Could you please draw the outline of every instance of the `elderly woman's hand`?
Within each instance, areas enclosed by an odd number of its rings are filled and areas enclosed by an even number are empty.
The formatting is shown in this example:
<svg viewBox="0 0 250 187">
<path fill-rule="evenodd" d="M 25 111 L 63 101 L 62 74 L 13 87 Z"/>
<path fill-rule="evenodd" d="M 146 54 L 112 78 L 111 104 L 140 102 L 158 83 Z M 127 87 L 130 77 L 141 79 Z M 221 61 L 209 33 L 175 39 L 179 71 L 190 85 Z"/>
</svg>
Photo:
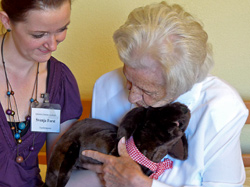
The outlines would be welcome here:
<svg viewBox="0 0 250 187">
<path fill-rule="evenodd" d="M 82 154 L 97 160 L 103 163 L 103 165 L 84 164 L 84 167 L 97 173 L 98 173 L 99 176 L 103 184 L 108 187 L 116 187 L 127 186 L 125 187 L 134 186 L 132 187 L 139 186 L 150 187 L 152 183 L 152 179 L 151 179 L 145 175 L 143 173 L 139 165 L 131 159 L 127 152 L 125 142 L 125 138 L 123 137 L 119 142 L 118 146 L 118 150 L 120 157 L 117 157 L 100 153 L 96 151 L 88 150 L 83 151 Z"/>
</svg>

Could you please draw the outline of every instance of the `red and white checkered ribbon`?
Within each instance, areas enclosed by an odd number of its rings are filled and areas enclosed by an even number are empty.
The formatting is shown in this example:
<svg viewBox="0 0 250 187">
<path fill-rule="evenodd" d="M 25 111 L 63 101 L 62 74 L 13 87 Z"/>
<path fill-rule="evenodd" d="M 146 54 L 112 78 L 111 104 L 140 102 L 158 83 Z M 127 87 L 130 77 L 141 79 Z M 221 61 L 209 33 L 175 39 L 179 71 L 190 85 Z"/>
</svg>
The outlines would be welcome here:
<svg viewBox="0 0 250 187">
<path fill-rule="evenodd" d="M 173 161 L 169 160 L 171 159 L 166 159 L 162 162 L 158 163 L 153 162 L 144 156 L 137 148 L 135 144 L 132 135 L 126 142 L 126 148 L 131 158 L 138 163 L 148 168 L 152 171 L 153 171 L 153 174 L 150 175 L 150 178 L 154 179 L 158 179 L 159 176 L 167 169 L 172 169 L 173 165 Z"/>
</svg>

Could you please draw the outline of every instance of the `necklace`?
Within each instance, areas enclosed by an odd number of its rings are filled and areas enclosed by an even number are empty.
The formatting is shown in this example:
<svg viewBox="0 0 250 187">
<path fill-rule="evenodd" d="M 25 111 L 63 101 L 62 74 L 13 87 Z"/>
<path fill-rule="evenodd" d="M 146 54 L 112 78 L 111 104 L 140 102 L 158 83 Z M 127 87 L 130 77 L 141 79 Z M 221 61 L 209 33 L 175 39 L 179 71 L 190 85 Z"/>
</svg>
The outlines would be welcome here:
<svg viewBox="0 0 250 187">
<path fill-rule="evenodd" d="M 30 101 L 30 105 L 29 109 L 28 114 L 26 117 L 26 121 L 25 122 L 21 122 L 19 116 L 17 103 L 14 94 L 15 94 L 9 81 L 5 64 L 3 53 L 3 46 L 5 38 L 7 33 L 5 33 L 2 40 L 1 48 L 1 52 L 3 67 L 5 75 L 6 81 L 7 93 L 6 91 L 7 97 L 7 102 L 8 108 L 6 111 L 11 129 L 15 140 L 16 140 L 17 148 L 16 163 L 21 163 L 27 159 L 32 151 L 34 151 L 35 133 L 34 134 L 32 145 L 30 146 L 29 151 L 30 151 L 28 155 L 25 159 L 21 156 L 19 154 L 19 146 L 22 142 L 22 132 L 27 131 L 27 128 L 29 128 L 31 119 L 30 113 L 31 107 L 31 103 L 35 102 L 38 103 L 37 98 L 38 84 L 39 64 L 38 62 L 37 67 L 37 69 L 35 81 Z M 11 97 L 12 99 L 14 103 L 11 102 Z M 32 97 L 35 95 L 35 98 Z"/>
</svg>

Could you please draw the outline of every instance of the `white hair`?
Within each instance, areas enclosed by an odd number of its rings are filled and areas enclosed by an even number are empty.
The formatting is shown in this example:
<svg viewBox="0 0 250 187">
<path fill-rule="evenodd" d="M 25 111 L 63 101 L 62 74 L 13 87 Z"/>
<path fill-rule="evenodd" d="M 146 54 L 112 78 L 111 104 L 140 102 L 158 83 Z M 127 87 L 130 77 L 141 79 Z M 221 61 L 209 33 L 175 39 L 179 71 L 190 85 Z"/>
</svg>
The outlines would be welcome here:
<svg viewBox="0 0 250 187">
<path fill-rule="evenodd" d="M 149 67 L 145 60 L 141 60 L 144 56 L 149 56 L 157 62 L 161 64 L 163 72 L 165 76 L 167 87 L 167 93 L 175 98 L 191 89 L 194 84 L 203 80 L 204 80 L 213 65 L 212 51 L 210 46 L 207 42 L 208 37 L 201 24 L 188 13 L 183 10 L 183 8 L 178 5 L 168 5 L 165 1 L 157 4 L 153 4 L 143 7 L 137 8 L 130 13 L 126 22 L 114 33 L 113 38 L 119 54 L 120 58 L 125 64 L 134 68 L 142 68 Z"/>
</svg>

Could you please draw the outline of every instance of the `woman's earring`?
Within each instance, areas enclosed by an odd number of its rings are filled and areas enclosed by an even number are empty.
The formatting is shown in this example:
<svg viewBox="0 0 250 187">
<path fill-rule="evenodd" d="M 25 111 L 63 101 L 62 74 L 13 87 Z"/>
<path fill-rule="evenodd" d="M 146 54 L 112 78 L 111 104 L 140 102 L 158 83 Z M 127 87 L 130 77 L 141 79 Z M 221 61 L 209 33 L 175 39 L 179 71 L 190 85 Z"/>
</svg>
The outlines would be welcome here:
<svg viewBox="0 0 250 187">
<path fill-rule="evenodd" d="M 7 29 L 7 32 L 11 32 L 11 29 Z"/>
</svg>

